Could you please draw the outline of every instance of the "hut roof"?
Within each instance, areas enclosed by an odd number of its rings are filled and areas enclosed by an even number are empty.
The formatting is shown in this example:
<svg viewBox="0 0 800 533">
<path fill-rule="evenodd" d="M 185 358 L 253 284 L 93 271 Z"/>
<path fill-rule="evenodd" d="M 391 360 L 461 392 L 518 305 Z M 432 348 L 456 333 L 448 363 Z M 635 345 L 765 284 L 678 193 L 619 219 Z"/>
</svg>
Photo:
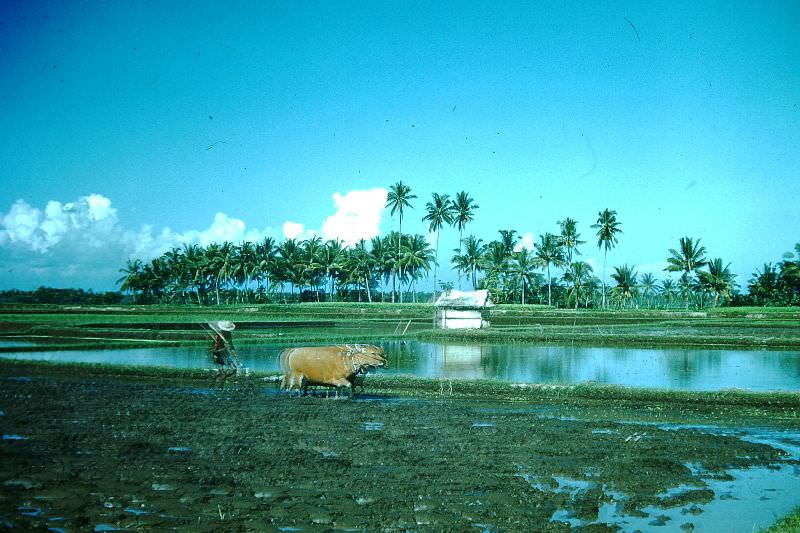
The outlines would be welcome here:
<svg viewBox="0 0 800 533">
<path fill-rule="evenodd" d="M 465 291 L 452 290 L 448 293 L 440 296 L 435 303 L 435 307 L 442 307 L 468 309 L 482 309 L 494 306 L 489 294 L 488 290 Z"/>
</svg>

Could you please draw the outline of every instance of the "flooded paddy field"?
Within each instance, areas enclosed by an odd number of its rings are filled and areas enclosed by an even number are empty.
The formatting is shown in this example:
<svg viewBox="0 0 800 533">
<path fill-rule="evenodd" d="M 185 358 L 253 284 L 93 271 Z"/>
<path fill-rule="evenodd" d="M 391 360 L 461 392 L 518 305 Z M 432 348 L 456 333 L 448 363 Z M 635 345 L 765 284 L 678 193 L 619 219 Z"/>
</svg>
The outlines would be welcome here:
<svg viewBox="0 0 800 533">
<path fill-rule="evenodd" d="M 381 375 L 406 375 L 442 379 L 493 379 L 509 382 L 566 384 L 586 382 L 677 390 L 714 390 L 728 389 L 800 391 L 800 350 L 747 350 L 727 348 L 671 347 L 650 348 L 543 345 L 532 343 L 501 344 L 497 343 L 461 344 L 407 340 L 374 341 L 385 348 L 390 366 L 379 371 Z M 207 346 L 163 346 L 106 350 L 55 349 L 31 351 L 1 351 L 0 358 L 70 363 L 74 362 L 152 367 L 157 366 L 185 369 L 201 369 L 210 366 Z M 241 344 L 238 351 L 245 367 L 258 372 L 279 372 L 278 355 L 283 349 L 294 344 L 280 343 Z"/>
<path fill-rule="evenodd" d="M 190 307 L 0 309 L 0 527 L 14 530 L 105 531 L 128 529 L 207 531 L 231 530 L 466 531 L 758 531 L 800 506 L 800 315 L 791 311 L 645 312 L 578 312 L 499 305 L 492 328 L 475 332 L 445 332 L 430 330 L 430 305 L 307 304 L 209 309 Z M 317 396 L 290 399 L 273 384 L 278 352 L 289 345 L 370 342 L 387 348 L 390 367 L 367 377 L 364 397 L 343 401 Z M 251 375 L 224 382 L 212 380 L 203 323 L 223 318 L 237 321 L 236 344 Z"/>
<path fill-rule="evenodd" d="M 367 383 L 367 395 L 352 401 L 318 397 L 289 398 L 258 375 L 224 383 L 213 381 L 206 373 L 121 370 L 110 368 L 0 361 L 0 454 L 0 525 L 17 530 L 48 529 L 56 531 L 135 529 L 224 530 L 360 530 L 567 531 L 582 527 L 590 531 L 747 531 L 765 527 L 800 504 L 800 400 L 794 395 L 719 396 L 680 392 L 669 398 L 639 391 L 543 386 L 520 388 L 509 384 L 456 382 L 451 393 L 442 382 L 386 377 Z"/>
</svg>

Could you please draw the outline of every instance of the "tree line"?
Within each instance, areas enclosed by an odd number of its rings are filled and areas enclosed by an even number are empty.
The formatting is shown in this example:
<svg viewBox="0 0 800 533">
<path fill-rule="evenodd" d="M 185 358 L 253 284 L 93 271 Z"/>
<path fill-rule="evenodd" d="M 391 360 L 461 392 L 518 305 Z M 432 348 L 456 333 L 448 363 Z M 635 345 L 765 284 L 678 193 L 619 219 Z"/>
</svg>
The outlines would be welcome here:
<svg viewBox="0 0 800 533">
<path fill-rule="evenodd" d="M 488 289 L 495 303 L 532 303 L 573 307 L 658 308 L 718 306 L 723 304 L 800 305 L 800 243 L 796 248 L 798 261 L 789 253 L 779 265 L 765 264 L 763 270 L 755 273 L 748 285 L 749 295 L 741 295 L 729 265 L 720 258 L 709 258 L 700 238 L 682 237 L 676 247 L 668 251 L 666 272 L 678 274 L 678 278 L 657 279 L 652 273 L 639 274 L 630 264 L 614 266 L 609 274 L 614 286 L 605 284 L 607 260 L 623 232 L 615 210 L 603 209 L 592 226 L 598 249 L 603 252 L 601 277 L 588 262 L 580 260 L 582 241 L 577 221 L 569 217 L 557 222 L 559 232 L 541 234 L 531 249 L 521 246 L 521 236 L 513 229 L 498 230 L 498 238 L 487 242 L 473 235 L 463 236 L 469 223 L 473 221 L 479 207 L 465 190 L 452 196 L 433 192 L 421 220 L 427 223 L 433 247 L 424 235 L 403 233 L 403 221 L 417 196 L 400 180 L 389 188 L 386 207 L 398 218 L 398 231 L 347 247 L 337 240 L 324 241 L 317 235 L 304 240 L 288 239 L 280 242 L 268 237 L 257 243 L 212 243 L 207 246 L 185 244 L 149 261 L 133 258 L 128 260 L 117 283 L 137 303 L 160 302 L 209 304 L 312 301 L 417 302 L 436 298 L 438 291 L 456 288 Z M 458 282 L 439 282 L 439 234 L 449 226 L 459 232 L 459 247 L 453 250 L 450 261 Z M 418 291 L 418 282 L 433 275 L 433 294 Z"/>
</svg>

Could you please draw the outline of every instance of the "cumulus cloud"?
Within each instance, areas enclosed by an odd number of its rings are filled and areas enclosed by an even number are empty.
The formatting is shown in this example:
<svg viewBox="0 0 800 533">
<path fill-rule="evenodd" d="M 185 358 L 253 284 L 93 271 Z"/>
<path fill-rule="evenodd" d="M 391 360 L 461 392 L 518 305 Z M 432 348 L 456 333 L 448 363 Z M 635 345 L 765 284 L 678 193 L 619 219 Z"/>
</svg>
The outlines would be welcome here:
<svg viewBox="0 0 800 533">
<path fill-rule="evenodd" d="M 367 190 L 353 190 L 343 195 L 338 192 L 333 194 L 333 198 L 336 212 L 325 220 L 322 227 L 322 234 L 325 239 L 338 239 L 346 245 L 353 245 L 363 238 L 367 240 L 379 235 L 379 228 L 382 212 L 386 204 L 388 192 L 383 187 Z"/>
<path fill-rule="evenodd" d="M 526 232 L 522 237 L 520 241 L 515 245 L 514 249 L 515 253 L 525 249 L 531 253 L 534 249 L 535 238 L 532 232 Z"/>
<path fill-rule="evenodd" d="M 217 212 L 210 226 L 201 230 L 189 230 L 182 232 L 176 232 L 167 227 L 155 233 L 151 225 L 144 226 L 137 232 L 127 232 L 124 240 L 132 244 L 133 256 L 141 258 L 148 258 L 155 257 L 174 247 L 179 247 L 184 244 L 197 244 L 204 246 L 214 243 L 230 242 L 235 243 L 246 241 L 256 243 L 267 237 L 276 237 L 276 232 L 268 226 L 262 230 L 255 228 L 247 228 L 245 222 L 240 219 L 232 217 L 222 212 Z"/>
<path fill-rule="evenodd" d="M 21 199 L 14 203 L 8 213 L 1 217 L 0 245 L 14 245 L 37 252 L 44 253 L 65 241 L 78 240 L 82 246 L 99 247 L 113 237 L 117 222 L 117 211 L 112 207 L 109 199 L 99 194 L 80 197 L 76 202 L 64 203 L 53 200 L 48 202 L 44 210 L 34 207 Z"/>
<path fill-rule="evenodd" d="M 0 213 L 0 266 L 7 275 L 2 284 L 7 286 L 32 287 L 42 285 L 114 288 L 113 282 L 126 259 L 135 257 L 147 261 L 160 255 L 172 248 L 194 243 L 205 246 L 213 242 L 258 242 L 267 237 L 279 238 L 279 232 L 267 226 L 263 229 L 248 227 L 244 221 L 219 211 L 206 229 L 175 231 L 168 227 L 158 228 L 145 224 L 137 230 L 120 226 L 116 209 L 109 198 L 97 193 L 80 197 L 74 202 L 49 201 L 44 208 L 32 206 L 23 200 L 17 200 L 6 213 Z M 382 212 L 386 203 L 387 191 L 382 188 L 333 194 L 335 212 L 324 221 L 321 232 L 309 228 L 300 222 L 286 221 L 281 229 L 285 238 L 306 239 L 321 233 L 325 239 L 338 239 L 349 245 L 378 235 Z"/>
<path fill-rule="evenodd" d="M 290 239 L 295 239 L 301 236 L 305 231 L 305 227 L 303 224 L 290 221 L 286 221 L 283 225 L 283 234 L 285 238 Z"/>
</svg>

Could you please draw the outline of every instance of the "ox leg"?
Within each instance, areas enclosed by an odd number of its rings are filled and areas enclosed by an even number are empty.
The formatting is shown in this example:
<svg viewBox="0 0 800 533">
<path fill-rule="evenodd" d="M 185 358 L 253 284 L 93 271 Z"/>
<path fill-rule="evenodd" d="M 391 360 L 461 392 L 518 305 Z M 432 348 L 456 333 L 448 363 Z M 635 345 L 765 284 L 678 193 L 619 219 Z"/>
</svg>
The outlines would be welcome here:
<svg viewBox="0 0 800 533">
<path fill-rule="evenodd" d="M 290 398 L 292 397 L 292 390 L 296 388 L 298 392 L 298 397 L 302 394 L 303 388 L 303 375 L 291 373 L 288 379 L 288 390 Z"/>
<path fill-rule="evenodd" d="M 340 389 L 348 388 L 349 392 L 349 397 L 352 398 L 352 386 L 351 382 L 346 379 L 341 379 L 337 381 L 334 384 L 336 388 L 336 399 L 340 398 L 339 397 L 339 393 Z"/>
</svg>

